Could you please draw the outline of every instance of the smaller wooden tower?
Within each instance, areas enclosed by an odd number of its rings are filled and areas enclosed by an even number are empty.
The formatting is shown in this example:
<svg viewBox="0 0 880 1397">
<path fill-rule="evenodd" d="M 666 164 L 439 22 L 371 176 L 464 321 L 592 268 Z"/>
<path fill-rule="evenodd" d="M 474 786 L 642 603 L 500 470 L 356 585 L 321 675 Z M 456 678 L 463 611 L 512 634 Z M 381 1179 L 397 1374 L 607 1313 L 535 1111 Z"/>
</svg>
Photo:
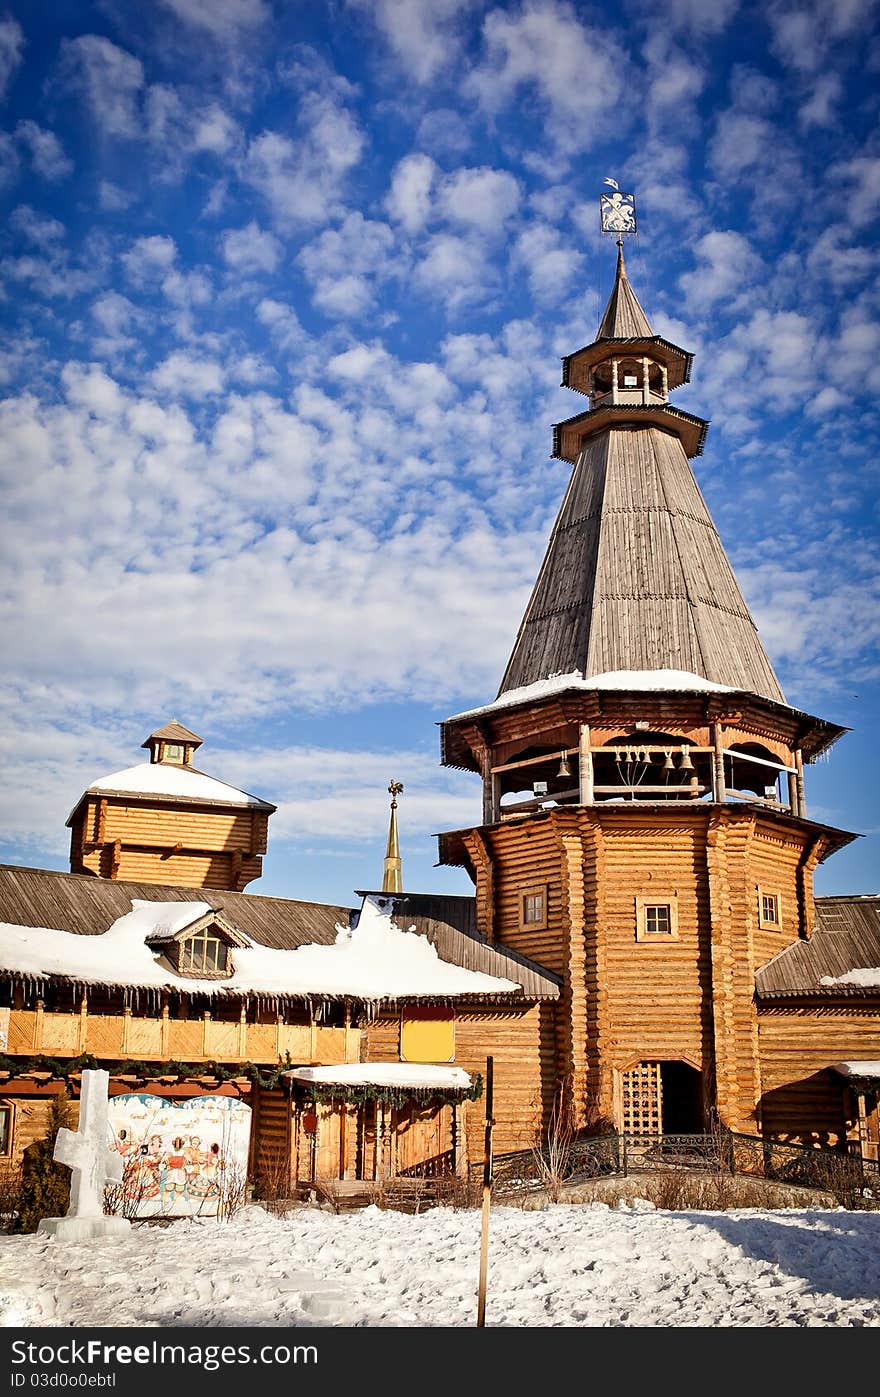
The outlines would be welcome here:
<svg viewBox="0 0 880 1397">
<path fill-rule="evenodd" d="M 111 774 L 93 783 L 84 793 L 66 821 L 71 830 L 70 871 L 93 874 L 97 877 L 167 885 L 241 890 L 262 874 L 262 855 L 266 849 L 269 817 L 276 806 L 193 768 L 192 759 L 203 739 L 174 719 L 149 735 L 142 745 L 149 751 L 151 760 Z"/>
</svg>

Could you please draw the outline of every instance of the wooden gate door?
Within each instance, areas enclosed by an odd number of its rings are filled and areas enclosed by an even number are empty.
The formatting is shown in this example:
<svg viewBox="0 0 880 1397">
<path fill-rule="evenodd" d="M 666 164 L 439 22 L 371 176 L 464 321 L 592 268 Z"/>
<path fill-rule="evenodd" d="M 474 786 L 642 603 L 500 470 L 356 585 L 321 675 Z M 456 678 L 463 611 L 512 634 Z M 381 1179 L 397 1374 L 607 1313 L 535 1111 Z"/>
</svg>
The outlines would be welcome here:
<svg viewBox="0 0 880 1397">
<path fill-rule="evenodd" d="M 662 1097 L 661 1064 L 657 1062 L 639 1062 L 622 1074 L 622 1132 L 628 1135 L 660 1135 L 662 1131 Z"/>
<path fill-rule="evenodd" d="M 880 1161 L 880 1090 L 876 1089 L 865 1091 L 860 1106 L 864 1103 L 864 1114 L 860 1122 L 861 1144 L 862 1155 L 864 1159 L 876 1162 Z"/>
</svg>

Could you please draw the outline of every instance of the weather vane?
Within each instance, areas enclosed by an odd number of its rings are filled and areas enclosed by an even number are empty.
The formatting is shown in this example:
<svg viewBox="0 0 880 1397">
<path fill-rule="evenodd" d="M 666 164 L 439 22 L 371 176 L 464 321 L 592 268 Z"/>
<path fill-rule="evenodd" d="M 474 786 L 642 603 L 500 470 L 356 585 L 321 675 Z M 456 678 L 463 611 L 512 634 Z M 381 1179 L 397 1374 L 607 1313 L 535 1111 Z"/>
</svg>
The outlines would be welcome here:
<svg viewBox="0 0 880 1397">
<path fill-rule="evenodd" d="M 606 178 L 603 183 L 612 187 L 614 192 L 610 194 L 604 192 L 600 196 L 600 229 L 603 234 L 616 234 L 620 243 L 624 236 L 637 234 L 637 223 L 634 194 L 621 192 L 618 184 L 614 179 Z"/>
<path fill-rule="evenodd" d="M 392 797 L 391 804 L 392 809 L 397 809 L 397 795 L 404 791 L 404 785 L 392 779 L 389 785 L 388 790 Z"/>
</svg>

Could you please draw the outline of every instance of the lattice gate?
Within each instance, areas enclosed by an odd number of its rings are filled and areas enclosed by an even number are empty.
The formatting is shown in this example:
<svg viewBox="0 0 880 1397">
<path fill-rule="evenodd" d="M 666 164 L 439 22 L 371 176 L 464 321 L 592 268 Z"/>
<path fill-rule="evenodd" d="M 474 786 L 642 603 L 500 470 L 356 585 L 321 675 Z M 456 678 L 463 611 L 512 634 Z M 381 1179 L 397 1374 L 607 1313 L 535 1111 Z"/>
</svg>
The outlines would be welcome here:
<svg viewBox="0 0 880 1397">
<path fill-rule="evenodd" d="M 622 1132 L 627 1135 L 660 1135 L 662 1131 L 662 1094 L 661 1065 L 659 1061 L 638 1063 L 622 1074 Z"/>
</svg>

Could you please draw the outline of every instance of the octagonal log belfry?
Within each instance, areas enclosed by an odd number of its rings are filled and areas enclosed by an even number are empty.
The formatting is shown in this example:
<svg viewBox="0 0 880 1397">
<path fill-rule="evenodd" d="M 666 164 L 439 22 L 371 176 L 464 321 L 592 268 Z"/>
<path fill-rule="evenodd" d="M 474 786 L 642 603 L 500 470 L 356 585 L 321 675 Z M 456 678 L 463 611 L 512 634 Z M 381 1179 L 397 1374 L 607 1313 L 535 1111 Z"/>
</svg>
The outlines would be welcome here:
<svg viewBox="0 0 880 1397">
<path fill-rule="evenodd" d="M 817 864 L 854 837 L 808 818 L 803 767 L 827 751 L 845 729 L 788 705 L 695 479 L 690 460 L 703 452 L 708 423 L 671 405 L 670 394 L 689 379 L 692 355 L 654 332 L 628 278 L 620 243 L 614 287 L 594 341 L 563 359 L 563 385 L 588 398 L 587 408 L 553 427 L 553 455 L 574 469 L 495 700 L 441 724 L 442 762 L 479 773 L 483 783 L 482 824 L 439 836 L 441 862 L 465 867 L 476 885 L 477 930 L 563 977 L 563 995 L 555 1031 L 556 1080 L 580 1127 L 604 1120 L 627 1132 L 699 1132 L 716 1116 L 736 1131 L 789 1130 L 794 1122 L 773 1116 L 773 1073 L 785 1076 L 778 1024 L 759 1019 L 755 973 L 792 942 L 809 939 L 814 925 L 813 874 Z"/>
</svg>

